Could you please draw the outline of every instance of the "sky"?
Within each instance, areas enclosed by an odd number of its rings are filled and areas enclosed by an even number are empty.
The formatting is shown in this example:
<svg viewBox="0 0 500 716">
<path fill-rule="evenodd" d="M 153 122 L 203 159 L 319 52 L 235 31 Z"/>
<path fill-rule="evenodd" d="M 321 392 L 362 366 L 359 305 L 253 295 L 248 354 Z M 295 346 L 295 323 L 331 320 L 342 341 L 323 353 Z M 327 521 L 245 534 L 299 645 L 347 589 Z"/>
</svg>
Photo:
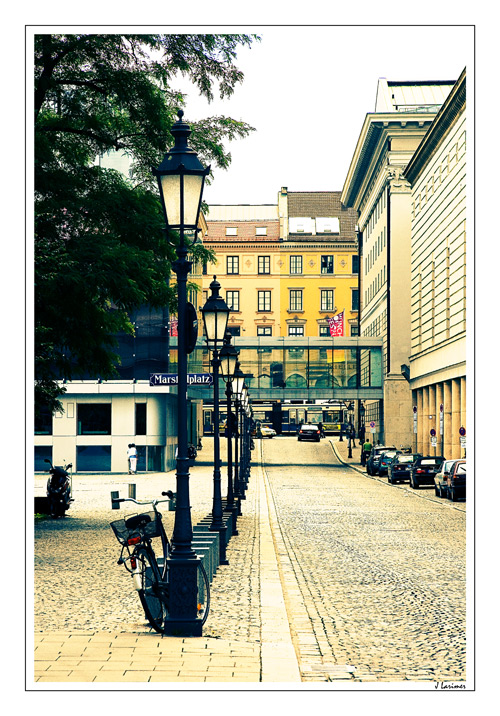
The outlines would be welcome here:
<svg viewBox="0 0 500 716">
<path fill-rule="evenodd" d="M 392 26 L 305 26 L 300 27 L 225 28 L 225 31 L 257 32 L 262 40 L 239 50 L 236 63 L 246 76 L 230 98 L 209 103 L 198 95 L 196 88 L 177 79 L 173 84 L 186 92 L 185 120 L 189 122 L 207 116 L 223 114 L 246 122 L 256 129 L 249 137 L 226 144 L 233 158 L 228 171 L 214 167 L 214 181 L 205 189 L 204 198 L 209 204 L 274 204 L 281 186 L 287 186 L 289 191 L 341 191 L 366 114 L 374 111 L 378 77 L 390 80 L 457 80 L 464 67 L 469 66 L 468 83 L 470 87 L 474 56 L 472 27 Z"/>
</svg>

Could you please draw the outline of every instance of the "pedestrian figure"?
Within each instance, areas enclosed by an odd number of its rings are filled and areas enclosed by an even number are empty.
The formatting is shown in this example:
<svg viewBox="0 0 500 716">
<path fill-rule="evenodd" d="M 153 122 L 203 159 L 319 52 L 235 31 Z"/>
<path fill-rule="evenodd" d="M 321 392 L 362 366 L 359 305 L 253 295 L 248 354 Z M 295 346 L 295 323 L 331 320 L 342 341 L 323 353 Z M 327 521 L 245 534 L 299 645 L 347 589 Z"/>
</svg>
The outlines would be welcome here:
<svg viewBox="0 0 500 716">
<path fill-rule="evenodd" d="M 372 443 L 371 445 L 370 441 L 368 436 L 362 447 L 361 463 L 364 467 L 366 464 L 367 459 L 371 453 L 372 447 Z"/>
<path fill-rule="evenodd" d="M 318 423 L 318 427 L 320 431 L 320 438 L 325 438 L 325 434 L 323 424 L 324 423 L 320 422 Z"/>
<path fill-rule="evenodd" d="M 363 425 L 359 428 L 358 435 L 359 442 L 361 446 L 364 444 L 365 438 L 365 426 Z"/>
<path fill-rule="evenodd" d="M 127 451 L 129 466 L 129 474 L 137 474 L 137 452 L 135 444 L 128 444 L 128 451 Z"/>
</svg>

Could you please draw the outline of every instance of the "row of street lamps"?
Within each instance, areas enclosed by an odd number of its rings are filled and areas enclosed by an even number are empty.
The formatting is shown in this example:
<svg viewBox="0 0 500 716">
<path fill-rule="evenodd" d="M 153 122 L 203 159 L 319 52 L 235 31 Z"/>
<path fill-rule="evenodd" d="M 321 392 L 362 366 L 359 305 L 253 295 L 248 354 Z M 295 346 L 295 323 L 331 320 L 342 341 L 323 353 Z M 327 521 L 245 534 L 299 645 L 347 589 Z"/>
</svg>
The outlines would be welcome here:
<svg viewBox="0 0 500 716">
<path fill-rule="evenodd" d="M 178 118 L 171 130 L 176 144 L 166 153 L 160 166 L 152 170 L 157 179 L 168 239 L 174 242 L 177 258 L 172 267 L 177 276 L 178 296 L 178 446 L 176 468 L 176 485 L 177 495 L 171 551 L 169 559 L 169 598 L 168 613 L 164 625 L 164 633 L 168 635 L 201 636 L 202 625 L 197 616 L 197 578 L 200 559 L 193 548 L 193 534 L 189 493 L 189 470 L 187 416 L 187 366 L 188 344 L 191 333 L 189 324 L 192 312 L 187 301 L 187 277 L 193 264 L 187 258 L 189 246 L 196 241 L 204 183 L 211 167 L 204 168 L 194 150 L 187 145 L 192 130 L 183 120 L 183 112 L 179 109 Z M 230 335 L 226 333 L 229 308 L 219 293 L 220 285 L 215 276 L 210 286 L 211 294 L 202 309 L 205 338 L 211 355 L 214 391 L 214 458 L 212 518 L 210 530 L 220 532 L 220 564 L 227 564 L 227 526 L 223 518 L 226 510 L 235 528 L 250 470 L 250 433 L 248 426 L 251 412 L 247 388 L 238 361 L 238 352 L 230 343 Z M 219 420 L 219 373 L 226 384 L 228 454 L 228 487 L 225 508 L 222 501 Z M 232 438 L 233 430 L 231 404 L 232 397 L 235 402 L 235 422 L 240 421 L 239 442 L 237 429 L 235 437 L 234 477 L 233 473 Z M 238 457 L 238 446 L 242 453 Z"/>
</svg>

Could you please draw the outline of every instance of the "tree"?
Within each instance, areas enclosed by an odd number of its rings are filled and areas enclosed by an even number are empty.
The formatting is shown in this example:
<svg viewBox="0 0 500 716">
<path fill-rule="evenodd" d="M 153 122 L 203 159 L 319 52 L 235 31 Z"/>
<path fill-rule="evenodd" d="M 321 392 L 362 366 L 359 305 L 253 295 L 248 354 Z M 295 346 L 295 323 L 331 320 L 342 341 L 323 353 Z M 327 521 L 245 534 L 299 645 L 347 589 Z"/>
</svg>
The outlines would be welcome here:
<svg viewBox="0 0 500 716">
<path fill-rule="evenodd" d="M 133 333 L 129 312 L 147 303 L 155 308 L 167 305 L 175 311 L 175 289 L 167 285 L 174 253 L 172 243 L 165 234 L 157 190 L 150 168 L 158 165 L 173 140 L 169 130 L 175 120 L 177 109 L 185 104 L 183 95 L 170 84 L 178 73 L 188 76 L 206 98 L 212 99 L 217 88 L 221 97 L 229 97 L 244 76 L 234 65 L 238 46 L 250 45 L 257 37 L 248 35 L 36 35 L 35 39 L 35 406 L 57 411 L 61 406 L 59 398 L 64 390 L 57 381 L 91 374 L 106 379 L 116 376 L 116 334 L 121 331 Z M 204 163 L 226 168 L 231 160 L 223 141 L 248 136 L 251 126 L 220 115 L 192 124 L 191 143 Z M 130 177 L 99 166 L 95 158 L 112 151 L 124 152 L 131 160 Z M 206 260 L 211 254 L 200 246 L 194 247 L 194 260 Z"/>
</svg>

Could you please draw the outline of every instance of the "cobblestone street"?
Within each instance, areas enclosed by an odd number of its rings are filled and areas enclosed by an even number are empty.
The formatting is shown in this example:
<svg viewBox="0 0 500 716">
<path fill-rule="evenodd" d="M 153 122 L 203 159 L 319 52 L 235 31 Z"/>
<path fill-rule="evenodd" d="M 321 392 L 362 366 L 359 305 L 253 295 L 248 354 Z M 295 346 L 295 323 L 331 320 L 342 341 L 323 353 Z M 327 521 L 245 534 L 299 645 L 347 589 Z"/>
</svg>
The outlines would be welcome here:
<svg viewBox="0 0 500 716">
<path fill-rule="evenodd" d="M 337 442 L 298 443 L 292 438 L 257 441 L 249 487 L 238 522 L 238 533 L 228 545 L 229 566 L 220 566 L 213 581 L 211 611 L 203 633 L 204 645 L 230 643 L 259 655 L 251 681 L 266 681 L 266 659 L 275 638 L 270 628 L 263 564 L 270 549 L 277 565 L 286 624 L 282 639 L 289 640 L 297 665 L 297 682 L 336 682 L 346 688 L 358 682 L 465 682 L 465 532 L 466 504 L 435 499 L 433 489 L 410 490 L 407 485 L 393 486 L 344 465 L 338 458 L 346 448 Z M 35 534 L 35 634 L 151 634 L 127 572 L 116 564 L 120 549 L 108 524 L 124 513 L 110 510 L 110 490 L 117 490 L 126 497 L 129 482 L 137 484 L 137 500 L 159 496 L 161 490 L 176 488 L 174 472 L 144 476 L 74 476 L 74 504 L 65 520 L 37 520 Z M 190 490 L 194 524 L 212 510 L 211 439 L 204 439 L 204 447 L 191 473 Z M 37 475 L 34 494 L 44 494 L 45 477 Z M 163 509 L 164 520 L 171 531 L 174 514 Z M 47 678 L 48 665 L 41 664 L 42 679 Z"/>
</svg>

